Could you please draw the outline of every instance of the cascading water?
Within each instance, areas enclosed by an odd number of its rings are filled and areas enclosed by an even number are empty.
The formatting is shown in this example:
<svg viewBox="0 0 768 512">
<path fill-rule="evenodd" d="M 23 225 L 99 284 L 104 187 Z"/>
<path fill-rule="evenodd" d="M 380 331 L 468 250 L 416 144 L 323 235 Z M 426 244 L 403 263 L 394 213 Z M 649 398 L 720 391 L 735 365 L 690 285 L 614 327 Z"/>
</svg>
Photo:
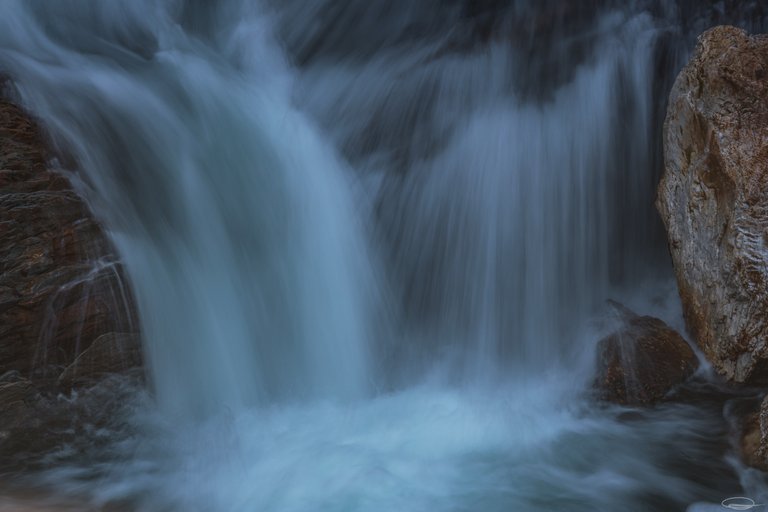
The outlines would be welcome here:
<svg viewBox="0 0 768 512">
<path fill-rule="evenodd" d="M 424 360 L 433 360 L 436 346 L 459 346 L 458 357 L 469 372 L 490 370 L 487 362 L 501 358 L 537 372 L 562 360 L 569 362 L 584 348 L 571 339 L 577 327 L 604 300 L 613 284 L 637 281 L 660 251 L 658 222 L 652 208 L 654 177 L 651 168 L 653 123 L 651 98 L 656 42 L 660 32 L 649 14 L 628 15 L 616 11 L 596 18 L 588 38 L 595 54 L 571 71 L 567 83 L 534 97 L 520 85 L 531 63 L 515 41 L 506 37 L 477 49 L 445 50 L 459 44 L 450 29 L 412 41 L 397 31 L 417 24 L 431 11 L 400 6 L 379 14 L 366 30 L 353 27 L 367 22 L 364 8 L 350 4 L 334 13 L 346 40 L 307 61 L 302 69 L 297 99 L 323 123 L 361 172 L 380 177 L 378 213 L 401 295 L 406 325 L 416 331 L 404 340 L 408 363 L 414 360 L 412 336 L 427 338 L 419 343 Z M 297 22 L 298 13 L 290 8 L 284 22 L 290 47 L 301 57 L 307 46 L 319 53 L 311 27 Z M 375 31 L 374 24 L 384 24 L 397 43 L 400 36 L 408 42 L 366 48 L 364 35 Z M 461 26 L 461 13 L 448 10 L 446 25 Z M 360 53 L 335 55 L 344 47 L 363 48 Z M 333 2 L 320 2 L 317 12 L 332 11 Z M 512 17 L 529 13 L 518 6 Z M 336 39 L 322 32 L 323 41 Z"/>
<path fill-rule="evenodd" d="M 660 44 L 675 31 L 671 10 L 642 6 L 573 8 L 574 26 L 560 26 L 557 3 L 383 2 L 292 1 L 270 5 L 244 0 L 211 4 L 177 1 L 42 2 L 9 0 L 0 19 L 0 61 L 17 84 L 19 95 L 84 174 L 82 191 L 109 228 L 129 271 L 137 295 L 156 402 L 131 413 L 131 438 L 116 438 L 105 451 L 73 458 L 70 448 L 50 457 L 55 467 L 38 477 L 56 490 L 98 504 L 121 504 L 137 510 L 614 510 L 669 510 L 763 489 L 753 473 L 733 470 L 718 405 L 669 405 L 623 417 L 624 409 L 595 406 L 585 397 L 598 330 L 588 323 L 611 295 L 681 324 L 653 207 L 659 98 L 653 97 Z M 545 51 L 519 29 L 531 18 L 554 27 Z M 702 477 L 691 464 L 706 464 L 710 472 Z"/>
<path fill-rule="evenodd" d="M 257 19 L 243 21 L 224 45 L 234 54 L 245 37 L 254 49 L 241 59 L 257 59 L 260 67 L 242 70 L 175 26 L 171 11 L 143 1 L 126 7 L 111 3 L 81 8 L 66 2 L 56 5 L 21 2 L 5 7 L 14 15 L 7 21 L 37 28 L 25 34 L 6 26 L 18 51 L 4 52 L 22 83 L 37 83 L 38 87 L 21 89 L 26 99 L 49 123 L 55 137 L 73 151 L 93 187 L 93 203 L 106 220 L 135 282 L 154 384 L 162 407 L 186 414 L 206 414 L 221 406 L 240 407 L 271 399 L 317 396 L 360 396 L 367 386 L 367 318 L 373 281 L 360 232 L 362 223 L 354 211 L 344 169 L 331 148 L 288 103 L 288 78 L 279 54 L 263 41 L 264 24 Z M 93 17 L 93 30 L 80 31 L 81 16 Z M 47 30 L 42 25 L 53 19 L 59 20 Z"/>
</svg>

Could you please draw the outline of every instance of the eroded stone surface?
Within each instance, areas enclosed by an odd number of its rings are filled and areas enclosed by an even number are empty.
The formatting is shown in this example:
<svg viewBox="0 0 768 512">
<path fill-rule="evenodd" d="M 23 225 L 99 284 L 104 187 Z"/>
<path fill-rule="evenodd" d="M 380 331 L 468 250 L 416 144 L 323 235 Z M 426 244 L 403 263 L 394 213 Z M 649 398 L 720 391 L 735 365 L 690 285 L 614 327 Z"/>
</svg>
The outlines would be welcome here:
<svg viewBox="0 0 768 512">
<path fill-rule="evenodd" d="M 41 386 L 55 382 L 60 372 L 101 335 L 112 332 L 136 332 L 137 326 L 131 293 L 113 248 L 86 205 L 75 192 L 64 175 L 46 168 L 45 146 L 36 125 L 20 108 L 6 101 L 0 101 L 0 375 L 15 371 Z"/>
<path fill-rule="evenodd" d="M 658 189 L 657 207 L 666 226 L 686 321 L 689 331 L 718 371 L 731 381 L 768 384 L 768 36 L 750 36 L 738 28 L 722 26 L 707 31 L 701 36 L 694 56 L 678 77 L 671 93 L 664 131 L 665 172 Z"/>
</svg>

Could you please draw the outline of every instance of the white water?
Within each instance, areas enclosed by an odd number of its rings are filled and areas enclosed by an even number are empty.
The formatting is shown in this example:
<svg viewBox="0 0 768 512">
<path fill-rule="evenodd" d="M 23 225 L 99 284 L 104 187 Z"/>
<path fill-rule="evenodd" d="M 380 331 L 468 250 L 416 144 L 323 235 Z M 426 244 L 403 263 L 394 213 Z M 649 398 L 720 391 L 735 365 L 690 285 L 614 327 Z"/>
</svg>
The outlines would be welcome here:
<svg viewBox="0 0 768 512">
<path fill-rule="evenodd" d="M 707 465 L 714 474 L 700 482 L 689 481 L 672 466 L 682 445 L 688 458 L 705 461 L 709 450 L 689 441 L 721 428 L 716 420 L 705 418 L 694 408 L 670 408 L 626 422 L 615 421 L 620 410 L 592 411 L 562 393 L 562 381 L 542 378 L 539 382 L 514 381 L 459 390 L 442 384 L 424 385 L 390 395 L 383 395 L 353 406 L 326 402 L 248 410 L 232 415 L 218 415 L 192 429 L 141 416 L 143 438 L 123 441 L 109 451 L 116 463 L 91 462 L 72 469 L 53 462 L 47 478 L 75 495 L 83 493 L 96 505 L 126 501 L 139 510 L 264 511 L 352 510 L 369 511 L 401 510 L 405 512 L 431 510 L 532 511 L 536 510 L 603 511 L 618 506 L 629 511 L 685 509 L 685 505 L 716 498 L 729 491 L 728 486 L 710 485 L 723 473 L 723 463 Z"/>
<path fill-rule="evenodd" d="M 96 457 L 58 463 L 43 477 L 61 491 L 101 504 L 123 500 L 141 510 L 263 511 L 320 510 L 660 510 L 720 499 L 759 487 L 740 487 L 721 444 L 726 434 L 721 418 L 703 416 L 696 407 L 670 406 L 621 421 L 621 409 L 596 409 L 585 396 L 599 330 L 588 323 L 609 295 L 632 300 L 648 268 L 653 236 L 651 153 L 653 48 L 661 29 L 646 12 L 606 12 L 585 28 L 593 42 L 587 56 L 559 83 L 523 87 L 528 65 L 513 43 L 501 39 L 476 50 L 453 51 L 441 29 L 423 41 L 402 43 L 398 30 L 417 24 L 427 7 L 378 12 L 358 19 L 353 9 L 323 19 L 332 3 L 289 2 L 272 10 L 255 1 L 224 1 L 215 6 L 175 1 L 36 2 L 7 0 L 0 22 L 0 60 L 17 82 L 20 95 L 83 172 L 83 192 L 109 228 L 126 263 L 137 296 L 157 405 L 140 405 L 129 420 L 138 435 L 116 442 Z M 650 306 L 656 290 L 634 303 L 679 323 L 674 300 Z M 706 463 L 716 477 L 699 476 L 675 455 L 680 449 L 693 464 Z M 343 51 L 346 30 L 332 27 L 335 19 L 362 42 Z M 317 54 L 297 66 L 307 48 Z"/>
</svg>

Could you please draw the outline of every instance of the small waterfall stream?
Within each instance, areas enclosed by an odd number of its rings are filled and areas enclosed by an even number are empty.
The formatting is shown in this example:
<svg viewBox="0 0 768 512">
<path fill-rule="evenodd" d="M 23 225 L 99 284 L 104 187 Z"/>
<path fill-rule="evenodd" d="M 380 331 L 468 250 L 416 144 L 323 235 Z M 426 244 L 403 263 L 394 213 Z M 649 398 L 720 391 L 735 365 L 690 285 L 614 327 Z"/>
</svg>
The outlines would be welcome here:
<svg viewBox="0 0 768 512">
<path fill-rule="evenodd" d="M 594 404 L 588 391 L 604 300 L 613 297 L 683 328 L 668 256 L 653 203 L 660 167 L 658 133 L 668 84 L 687 56 L 695 31 L 679 21 L 697 9 L 684 2 L 595 2 L 586 8 L 562 2 L 357 1 L 317 0 L 200 2 L 145 0 L 100 2 L 7 0 L 0 22 L 0 62 L 14 79 L 23 102 L 39 117 L 57 146 L 77 163 L 82 192 L 109 230 L 127 266 L 138 300 L 153 395 L 126 406 L 130 435 L 77 457 L 69 446 L 49 458 L 51 469 L 35 477 L 50 487 L 98 506 L 122 504 L 133 510 L 267 511 L 516 510 L 709 510 L 729 495 L 766 493 L 762 478 L 735 461 L 720 398 L 638 411 Z"/>
</svg>

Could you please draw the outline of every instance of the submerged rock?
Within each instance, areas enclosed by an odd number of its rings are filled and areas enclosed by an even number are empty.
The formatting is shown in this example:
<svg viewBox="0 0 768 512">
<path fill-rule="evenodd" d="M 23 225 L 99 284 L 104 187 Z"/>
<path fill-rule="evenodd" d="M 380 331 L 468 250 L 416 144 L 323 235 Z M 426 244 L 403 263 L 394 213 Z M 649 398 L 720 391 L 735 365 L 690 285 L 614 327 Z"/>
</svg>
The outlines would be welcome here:
<svg viewBox="0 0 768 512">
<path fill-rule="evenodd" d="M 618 303 L 609 300 L 623 325 L 618 329 L 598 342 L 597 351 L 597 373 L 596 386 L 602 399 L 612 402 L 627 405 L 648 405 L 657 402 L 666 396 L 669 391 L 689 378 L 698 367 L 698 360 L 692 349 L 680 335 L 661 320 L 650 316 L 640 316 Z"/>
<path fill-rule="evenodd" d="M 708 30 L 701 36 L 694 56 L 678 77 L 671 93 L 664 131 L 665 172 L 658 189 L 657 207 L 665 224 L 688 329 L 716 369 L 730 381 L 749 383 L 768 383 L 768 36 L 751 36 L 738 28 L 723 26 Z"/>
<path fill-rule="evenodd" d="M 134 332 L 137 328 L 133 298 L 115 251 L 88 207 L 73 189 L 65 176 L 47 168 L 45 144 L 34 122 L 16 105 L 0 99 L 0 276 L 0 375 L 28 378 L 38 386 L 54 385 L 63 368 L 69 365 L 99 337 L 110 332 Z M 131 355 L 140 348 L 134 336 Z M 6 396 L 0 393 L 0 407 Z"/>
</svg>

